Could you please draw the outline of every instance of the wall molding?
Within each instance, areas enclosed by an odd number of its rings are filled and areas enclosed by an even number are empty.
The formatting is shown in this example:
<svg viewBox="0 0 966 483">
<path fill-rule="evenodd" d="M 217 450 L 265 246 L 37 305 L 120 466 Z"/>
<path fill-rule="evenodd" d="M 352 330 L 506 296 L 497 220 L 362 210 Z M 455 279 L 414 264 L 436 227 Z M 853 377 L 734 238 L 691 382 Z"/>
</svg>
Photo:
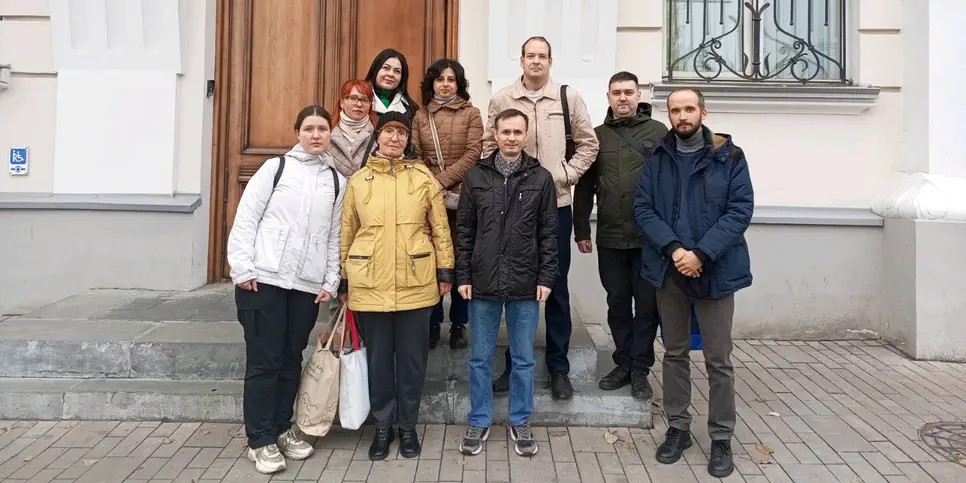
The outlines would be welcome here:
<svg viewBox="0 0 966 483">
<path fill-rule="evenodd" d="M 95 195 L 81 194 L 24 193 L 7 192 L 0 194 L 0 210 L 82 210 L 105 211 L 161 212 L 178 213 L 193 213 L 201 204 L 200 194 L 176 194 L 172 196 L 143 194 L 99 194 Z"/>
<path fill-rule="evenodd" d="M 861 227 L 882 227 L 884 223 L 883 218 L 866 208 L 825 207 L 760 205 L 755 207 L 751 223 L 757 225 L 802 225 L 825 226 Z M 597 222 L 597 211 L 596 206 L 591 215 L 591 220 Z"/>
<path fill-rule="evenodd" d="M 677 82 L 672 84 L 658 84 L 651 86 L 651 102 L 657 110 L 666 111 L 666 101 L 668 96 L 674 89 L 682 87 L 692 87 L 700 89 L 704 95 L 708 110 L 718 113 L 811 114 L 857 115 L 875 107 L 881 88 L 866 86 L 773 84 L 759 83 L 727 83 Z"/>
</svg>

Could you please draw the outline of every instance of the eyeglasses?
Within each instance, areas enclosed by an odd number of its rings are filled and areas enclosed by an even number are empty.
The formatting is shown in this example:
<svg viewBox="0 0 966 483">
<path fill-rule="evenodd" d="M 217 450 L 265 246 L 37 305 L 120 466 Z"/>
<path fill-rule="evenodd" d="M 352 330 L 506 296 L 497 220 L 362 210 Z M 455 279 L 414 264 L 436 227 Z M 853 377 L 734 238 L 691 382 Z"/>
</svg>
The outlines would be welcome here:
<svg viewBox="0 0 966 483">
<path fill-rule="evenodd" d="M 350 103 L 366 105 L 371 103 L 371 100 L 369 98 L 354 96 L 350 96 L 343 98 L 346 100 L 352 102 Z"/>
</svg>

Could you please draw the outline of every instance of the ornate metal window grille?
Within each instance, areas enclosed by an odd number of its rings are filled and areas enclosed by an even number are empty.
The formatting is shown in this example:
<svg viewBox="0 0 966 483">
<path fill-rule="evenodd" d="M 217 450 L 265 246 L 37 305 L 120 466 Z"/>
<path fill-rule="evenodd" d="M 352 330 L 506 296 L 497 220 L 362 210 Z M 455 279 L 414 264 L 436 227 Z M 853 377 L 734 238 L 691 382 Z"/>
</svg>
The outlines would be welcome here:
<svg viewBox="0 0 966 483">
<path fill-rule="evenodd" d="M 665 78 L 669 81 L 690 80 L 752 82 L 778 81 L 783 82 L 826 82 L 849 83 L 846 74 L 846 0 L 668 0 L 667 70 Z"/>
</svg>

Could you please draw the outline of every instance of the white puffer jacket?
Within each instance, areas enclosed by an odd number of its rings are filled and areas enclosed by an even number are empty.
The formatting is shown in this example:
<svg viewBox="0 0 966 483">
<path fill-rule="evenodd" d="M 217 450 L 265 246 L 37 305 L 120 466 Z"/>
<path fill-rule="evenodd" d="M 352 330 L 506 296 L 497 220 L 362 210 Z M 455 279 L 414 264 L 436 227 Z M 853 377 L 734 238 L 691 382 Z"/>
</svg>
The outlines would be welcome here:
<svg viewBox="0 0 966 483">
<path fill-rule="evenodd" d="M 330 154 L 310 155 L 297 144 L 286 156 L 286 162 L 278 185 L 273 189 L 273 183 L 279 164 L 279 158 L 269 159 L 260 167 L 247 184 L 239 204 L 227 244 L 227 255 L 233 282 L 237 284 L 255 279 L 259 283 L 316 294 L 323 289 L 336 296 L 340 280 L 340 249 L 342 206 L 347 179 L 340 174 L 335 175 L 339 185 L 337 199 L 333 182 L 333 163 Z"/>
</svg>

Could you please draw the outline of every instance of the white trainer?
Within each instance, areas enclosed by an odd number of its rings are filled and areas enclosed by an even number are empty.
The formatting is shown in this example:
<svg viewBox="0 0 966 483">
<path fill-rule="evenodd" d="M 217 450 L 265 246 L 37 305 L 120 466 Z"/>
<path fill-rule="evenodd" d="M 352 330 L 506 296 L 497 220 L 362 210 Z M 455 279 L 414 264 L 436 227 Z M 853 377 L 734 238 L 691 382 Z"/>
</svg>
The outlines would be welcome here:
<svg viewBox="0 0 966 483">
<path fill-rule="evenodd" d="M 293 460 L 302 460 L 306 459 L 314 454 L 314 449 L 312 445 L 302 439 L 295 433 L 294 429 L 289 429 L 278 438 L 278 447 L 284 457 Z"/>
<path fill-rule="evenodd" d="M 257 471 L 263 474 L 271 474 L 286 470 L 286 463 L 284 458 L 275 444 L 271 444 L 257 449 L 248 448 L 248 459 L 254 463 Z"/>
</svg>

